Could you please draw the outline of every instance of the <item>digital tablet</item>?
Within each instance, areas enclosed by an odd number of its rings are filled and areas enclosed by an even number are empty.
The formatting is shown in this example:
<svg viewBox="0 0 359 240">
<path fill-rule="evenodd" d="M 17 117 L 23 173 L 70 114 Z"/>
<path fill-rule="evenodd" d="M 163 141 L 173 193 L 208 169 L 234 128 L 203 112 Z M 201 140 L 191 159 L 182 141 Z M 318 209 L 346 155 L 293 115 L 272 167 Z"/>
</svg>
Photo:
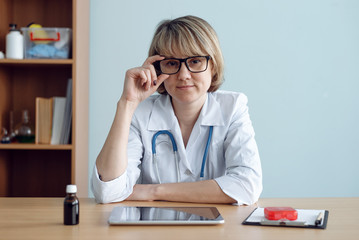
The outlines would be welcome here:
<svg viewBox="0 0 359 240">
<path fill-rule="evenodd" d="M 224 219 L 219 212 L 216 207 L 136 207 L 122 206 L 118 206 L 113 208 L 113 209 L 107 222 L 111 225 L 215 225 L 224 223 Z"/>
</svg>

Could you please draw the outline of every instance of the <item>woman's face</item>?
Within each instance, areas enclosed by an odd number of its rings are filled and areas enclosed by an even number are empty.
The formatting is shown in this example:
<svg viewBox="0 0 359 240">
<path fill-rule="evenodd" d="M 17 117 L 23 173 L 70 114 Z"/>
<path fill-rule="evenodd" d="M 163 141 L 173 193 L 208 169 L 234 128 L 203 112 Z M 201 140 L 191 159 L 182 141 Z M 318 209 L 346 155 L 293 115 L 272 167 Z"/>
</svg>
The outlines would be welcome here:
<svg viewBox="0 0 359 240">
<path fill-rule="evenodd" d="M 193 73 L 189 71 L 184 62 L 180 63 L 182 64 L 180 70 L 176 74 L 170 75 L 168 79 L 164 81 L 164 85 L 167 92 L 172 98 L 172 102 L 175 104 L 190 104 L 194 103 L 203 104 L 206 98 L 206 94 L 211 84 L 212 78 L 212 65 L 209 59 L 207 70 L 203 72 L 197 73 Z M 186 58 L 191 56 L 176 55 L 170 57 L 177 58 Z"/>
</svg>

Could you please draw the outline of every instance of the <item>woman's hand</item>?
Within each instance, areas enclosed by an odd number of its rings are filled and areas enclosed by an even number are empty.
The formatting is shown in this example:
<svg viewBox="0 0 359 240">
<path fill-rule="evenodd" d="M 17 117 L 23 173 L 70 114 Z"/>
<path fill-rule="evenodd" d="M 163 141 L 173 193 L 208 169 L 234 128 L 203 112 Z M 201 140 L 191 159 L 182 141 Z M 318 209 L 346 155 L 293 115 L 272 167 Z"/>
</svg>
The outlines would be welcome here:
<svg viewBox="0 0 359 240">
<path fill-rule="evenodd" d="M 161 84 L 165 80 L 169 77 L 169 75 L 163 74 L 157 77 L 156 71 L 154 67 L 153 63 L 160 60 L 162 60 L 165 58 L 162 56 L 156 55 L 154 56 L 148 57 L 142 66 L 130 69 L 126 72 L 125 81 L 123 91 L 121 98 L 123 99 L 137 104 L 144 100 L 154 93 Z"/>
<path fill-rule="evenodd" d="M 136 184 L 133 189 L 133 190 L 132 194 L 125 200 L 140 201 L 152 201 L 156 200 L 155 196 L 156 190 L 156 186 L 157 188 L 158 184 Z"/>
<path fill-rule="evenodd" d="M 163 81 L 168 78 L 168 75 L 161 75 L 157 77 L 153 62 L 164 59 L 164 57 L 157 55 L 147 58 L 142 66 L 128 70 L 126 74 L 123 92 L 121 98 L 118 102 L 115 117 L 105 143 L 96 161 L 98 172 L 101 176 L 103 181 L 110 181 L 122 175 L 127 170 L 127 147 L 130 127 L 133 114 L 139 103 L 154 93 Z"/>
</svg>

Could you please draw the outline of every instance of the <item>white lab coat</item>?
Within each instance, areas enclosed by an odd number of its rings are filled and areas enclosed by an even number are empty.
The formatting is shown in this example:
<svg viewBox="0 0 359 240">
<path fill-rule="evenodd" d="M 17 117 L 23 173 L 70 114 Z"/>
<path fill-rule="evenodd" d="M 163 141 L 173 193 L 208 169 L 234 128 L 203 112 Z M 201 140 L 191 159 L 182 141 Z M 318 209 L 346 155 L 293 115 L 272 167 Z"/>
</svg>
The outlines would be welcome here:
<svg viewBox="0 0 359 240">
<path fill-rule="evenodd" d="M 94 169 L 92 180 L 92 189 L 97 202 L 105 203 L 125 200 L 132 193 L 133 187 L 136 183 L 150 184 L 158 182 L 152 154 L 152 137 L 159 130 L 169 130 L 173 135 L 177 144 L 179 161 L 180 181 L 185 182 L 199 181 L 202 161 L 209 132 L 209 126 L 214 126 L 204 173 L 204 179 L 214 179 L 225 194 L 236 200 L 238 204 L 251 204 L 257 201 L 262 191 L 262 170 L 257 145 L 254 138 L 254 132 L 248 111 L 247 98 L 245 94 L 225 91 L 217 91 L 207 94 L 207 99 L 194 126 L 186 148 L 184 145 L 178 121 L 174 113 L 169 95 L 153 95 L 139 105 L 133 117 L 131 125 L 128 146 L 128 166 L 125 173 L 112 181 L 104 182 L 99 179 L 96 167 Z M 158 136 L 156 143 L 159 173 L 162 183 L 176 182 L 178 177 L 171 142 L 168 136 L 163 134 Z"/>
</svg>

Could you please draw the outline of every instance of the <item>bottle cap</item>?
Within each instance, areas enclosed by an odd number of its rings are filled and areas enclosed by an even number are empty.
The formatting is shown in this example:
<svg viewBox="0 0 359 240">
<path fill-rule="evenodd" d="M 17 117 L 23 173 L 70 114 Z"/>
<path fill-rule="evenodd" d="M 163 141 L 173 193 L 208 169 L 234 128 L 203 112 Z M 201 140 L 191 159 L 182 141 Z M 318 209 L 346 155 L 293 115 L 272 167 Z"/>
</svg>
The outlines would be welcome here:
<svg viewBox="0 0 359 240">
<path fill-rule="evenodd" d="M 19 31 L 17 28 L 16 30 L 17 24 L 15 24 L 11 23 L 10 25 L 9 23 L 9 27 L 10 29 L 8 30 L 13 31 Z"/>
<path fill-rule="evenodd" d="M 66 188 L 66 193 L 76 193 L 77 191 L 77 186 L 75 185 L 67 185 Z"/>
</svg>

